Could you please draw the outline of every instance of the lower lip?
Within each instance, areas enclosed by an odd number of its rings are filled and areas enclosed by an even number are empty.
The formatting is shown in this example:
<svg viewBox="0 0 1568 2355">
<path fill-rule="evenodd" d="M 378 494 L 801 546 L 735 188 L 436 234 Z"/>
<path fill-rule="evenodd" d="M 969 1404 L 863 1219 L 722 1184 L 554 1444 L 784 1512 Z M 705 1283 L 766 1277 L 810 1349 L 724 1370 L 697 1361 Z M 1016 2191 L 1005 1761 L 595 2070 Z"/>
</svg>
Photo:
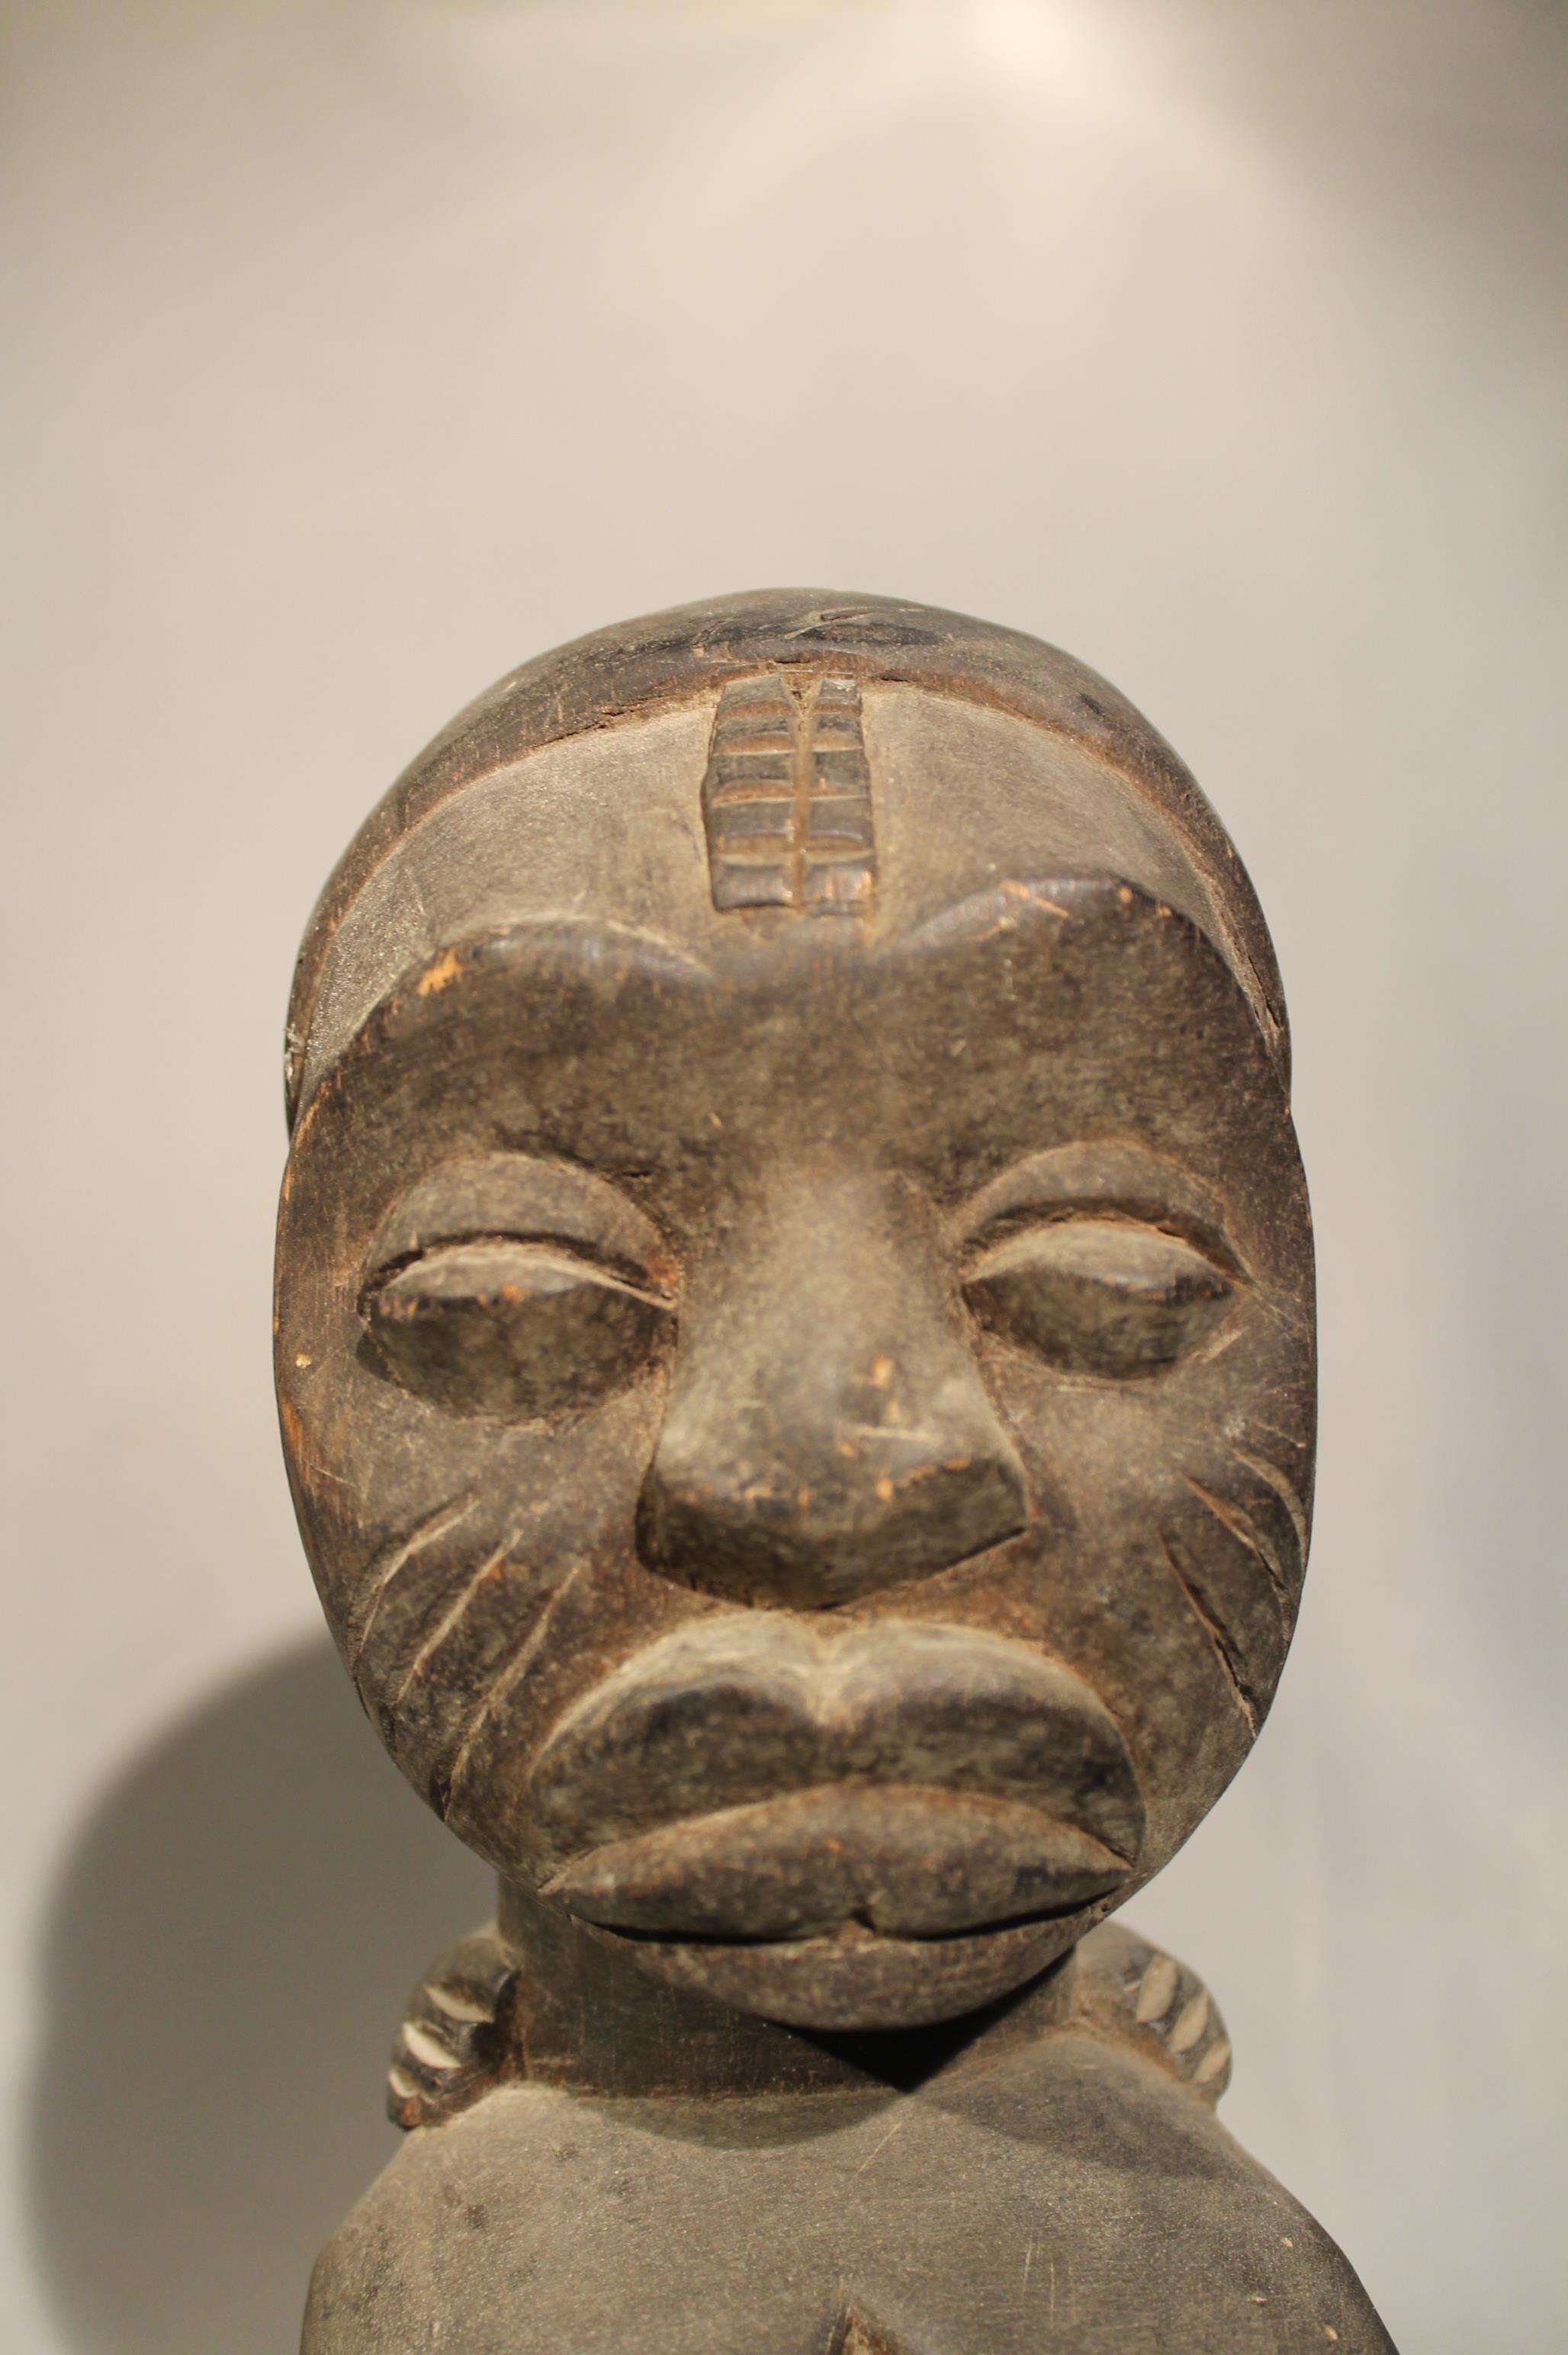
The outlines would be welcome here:
<svg viewBox="0 0 1568 2355">
<path fill-rule="evenodd" d="M 1025 1804 L 927 1786 L 837 1784 L 697 1817 L 592 1850 L 558 1874 L 546 1891 L 581 1920 L 640 1938 L 768 1944 L 848 1935 L 898 1940 L 945 1939 L 1076 1913 L 1125 1881 L 1130 1864 L 1081 1828 Z"/>
</svg>

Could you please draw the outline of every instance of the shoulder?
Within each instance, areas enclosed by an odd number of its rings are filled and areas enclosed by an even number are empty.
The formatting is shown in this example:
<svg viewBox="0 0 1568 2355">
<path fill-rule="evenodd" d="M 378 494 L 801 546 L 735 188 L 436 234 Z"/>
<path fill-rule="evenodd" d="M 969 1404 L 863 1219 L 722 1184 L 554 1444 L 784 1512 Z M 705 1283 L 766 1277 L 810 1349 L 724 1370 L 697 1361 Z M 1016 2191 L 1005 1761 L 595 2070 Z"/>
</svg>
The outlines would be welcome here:
<svg viewBox="0 0 1568 2355">
<path fill-rule="evenodd" d="M 1232 2050 L 1220 2012 L 1203 1982 L 1188 1966 L 1157 1948 L 1120 1922 L 1106 1922 L 1089 1934 L 1077 1948 L 1071 2024 L 1104 2041 L 1117 2044 L 1177 2080 L 1212 2111 L 1230 2082 Z"/>
<path fill-rule="evenodd" d="M 387 2108 L 392 2122 L 406 2131 L 443 2123 L 471 2105 L 512 2075 L 510 2018 L 517 1966 L 501 1945 L 495 1924 L 490 1923 L 451 1946 L 425 1971 L 408 1998 L 398 2031 L 387 2081 Z"/>
</svg>

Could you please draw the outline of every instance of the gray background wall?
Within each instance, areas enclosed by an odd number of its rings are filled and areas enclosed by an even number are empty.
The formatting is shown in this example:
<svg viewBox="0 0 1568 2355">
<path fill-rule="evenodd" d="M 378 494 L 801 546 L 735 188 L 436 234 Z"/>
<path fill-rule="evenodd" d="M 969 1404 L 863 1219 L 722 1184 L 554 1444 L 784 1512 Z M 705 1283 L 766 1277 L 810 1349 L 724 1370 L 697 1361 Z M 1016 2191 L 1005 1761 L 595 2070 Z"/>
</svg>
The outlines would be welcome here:
<svg viewBox="0 0 1568 2355">
<path fill-rule="evenodd" d="M 1136 1915 L 1209 1976 L 1239 2051 L 1230 2123 L 1348 2245 L 1407 2355 L 1549 2355 L 1563 2343 L 1561 1550 L 1564 254 L 1568 14 L 1541 0 L 11 0 L 6 229 L 14 275 L 5 927 L 5 1853 L 0 2037 L 16 2094 L 0 2343 L 22 2355 L 256 2355 L 291 2346 L 310 2252 L 387 2151 L 378 2075 L 400 1994 L 432 1952 L 485 1907 L 484 1881 L 384 1764 L 318 1633 L 272 1433 L 265 1335 L 283 1007 L 294 943 L 317 884 L 369 801 L 455 706 L 522 655 L 604 621 L 709 591 L 782 580 L 893 591 L 1036 629 L 1113 676 L 1184 750 L 1238 837 L 1272 918 L 1296 1019 L 1299 1118 L 1320 1221 L 1325 1378 L 1320 1526 L 1296 1657 L 1256 1759 Z"/>
</svg>

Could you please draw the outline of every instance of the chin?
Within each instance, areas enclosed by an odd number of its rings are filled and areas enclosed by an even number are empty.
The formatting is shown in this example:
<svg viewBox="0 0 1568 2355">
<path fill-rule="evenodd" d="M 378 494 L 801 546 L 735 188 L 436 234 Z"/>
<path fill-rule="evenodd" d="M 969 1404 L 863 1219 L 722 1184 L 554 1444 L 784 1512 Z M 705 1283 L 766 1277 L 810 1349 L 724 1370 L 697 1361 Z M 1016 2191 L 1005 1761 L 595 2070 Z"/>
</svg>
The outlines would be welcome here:
<svg viewBox="0 0 1568 2355">
<path fill-rule="evenodd" d="M 901 1939 L 851 1923 L 827 1935 L 777 1942 L 679 1941 L 630 1936 L 599 1928 L 597 1936 L 629 1955 L 644 1972 L 743 2012 L 793 2027 L 825 2033 L 914 2029 L 957 2019 L 1012 1993 L 1060 1958 L 1104 1914 L 1104 1904 L 1060 1917 L 938 1937 Z"/>
</svg>

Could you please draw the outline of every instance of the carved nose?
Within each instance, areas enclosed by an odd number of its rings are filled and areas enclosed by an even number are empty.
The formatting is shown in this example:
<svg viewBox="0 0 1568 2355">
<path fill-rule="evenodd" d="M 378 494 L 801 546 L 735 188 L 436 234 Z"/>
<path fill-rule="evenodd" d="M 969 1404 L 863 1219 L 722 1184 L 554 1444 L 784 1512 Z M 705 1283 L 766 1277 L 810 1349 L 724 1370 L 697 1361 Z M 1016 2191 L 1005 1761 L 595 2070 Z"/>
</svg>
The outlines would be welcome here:
<svg viewBox="0 0 1568 2355">
<path fill-rule="evenodd" d="M 1023 1469 L 983 1387 L 959 1317 L 919 1235 L 890 1235 L 877 1220 L 850 1220 L 838 1199 L 831 1224 L 819 1219 L 805 1232 L 774 1227 L 768 1252 L 740 1263 L 685 1316 L 666 1421 L 640 1502 L 639 1541 L 645 1561 L 668 1577 L 730 1598 L 798 1609 L 832 1607 L 884 1586 L 931 1575 L 1018 1532 L 1028 1518 Z"/>
</svg>

